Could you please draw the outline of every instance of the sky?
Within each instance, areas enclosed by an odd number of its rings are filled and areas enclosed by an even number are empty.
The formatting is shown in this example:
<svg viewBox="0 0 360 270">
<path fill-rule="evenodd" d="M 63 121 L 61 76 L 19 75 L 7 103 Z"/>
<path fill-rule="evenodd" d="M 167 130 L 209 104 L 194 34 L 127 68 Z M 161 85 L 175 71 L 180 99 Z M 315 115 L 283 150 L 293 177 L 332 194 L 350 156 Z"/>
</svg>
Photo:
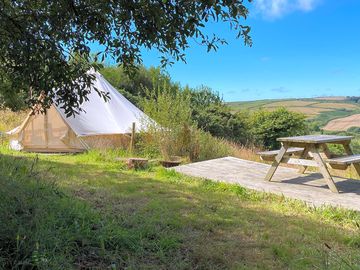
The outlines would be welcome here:
<svg viewBox="0 0 360 270">
<path fill-rule="evenodd" d="M 208 86 L 222 95 L 225 101 L 239 101 L 263 99 L 288 98 L 298 98 L 322 96 L 336 96 L 353 95 L 360 96 L 360 0 L 254 0 L 249 6 L 250 17 L 243 23 L 252 26 L 251 34 L 253 41 L 253 47 L 244 47 L 243 40 L 235 38 L 235 33 L 230 30 L 227 24 L 214 23 L 207 26 L 207 31 L 218 33 L 227 40 L 229 44 L 221 46 L 216 52 L 207 53 L 205 47 L 194 44 L 186 52 L 187 63 L 177 62 L 166 70 L 173 80 L 192 87 L 203 85 Z M 155 51 L 147 51 L 143 50 L 143 61 L 145 66 L 160 66 L 159 54 Z"/>
</svg>

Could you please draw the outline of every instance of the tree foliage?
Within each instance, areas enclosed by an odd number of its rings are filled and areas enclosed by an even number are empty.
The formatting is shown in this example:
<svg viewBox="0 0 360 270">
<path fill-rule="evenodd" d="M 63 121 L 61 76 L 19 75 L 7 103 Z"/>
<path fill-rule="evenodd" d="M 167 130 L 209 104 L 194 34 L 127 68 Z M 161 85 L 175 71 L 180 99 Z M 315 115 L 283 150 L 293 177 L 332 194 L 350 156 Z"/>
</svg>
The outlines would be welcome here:
<svg viewBox="0 0 360 270">
<path fill-rule="evenodd" d="M 223 101 L 219 94 L 213 91 L 209 88 L 205 86 L 202 86 L 196 89 L 189 90 L 191 97 L 192 118 L 200 129 L 208 132 L 214 136 L 224 138 L 231 141 L 244 144 L 247 142 L 246 122 L 244 118 L 239 117 L 239 115 L 231 113 L 230 109 Z"/>
<path fill-rule="evenodd" d="M 129 72 L 142 61 L 141 48 L 159 50 L 164 65 L 180 60 L 185 61 L 185 52 L 189 45 L 190 38 L 205 46 L 208 51 L 217 49 L 219 45 L 226 43 L 224 39 L 214 34 L 207 34 L 204 29 L 209 22 L 227 22 L 238 37 L 242 37 L 246 45 L 251 45 L 249 34 L 250 28 L 242 24 L 242 20 L 247 17 L 248 11 L 243 0 L 224 1 L 224 0 L 183 1 L 117 0 L 64 0 L 56 1 L 34 0 L 2 0 L 0 4 L 0 72 L 6 73 L 13 92 L 27 92 L 28 104 L 40 103 L 46 107 L 52 102 L 60 103 L 68 115 L 76 113 L 88 94 L 87 89 L 94 78 L 86 72 L 90 67 L 91 44 L 99 44 L 100 50 L 94 60 L 112 57 L 117 64 L 121 64 Z M 81 55 L 82 61 L 69 61 L 74 53 Z M 42 100 L 36 99 L 43 90 L 47 97 Z M 98 93 L 104 97 L 105 93 Z"/>
<path fill-rule="evenodd" d="M 246 119 L 232 113 L 219 94 L 208 87 L 203 85 L 196 88 L 192 88 L 188 86 L 183 87 L 179 84 L 172 81 L 169 75 L 158 68 L 149 68 L 139 67 L 134 76 L 129 77 L 121 67 L 106 67 L 100 71 L 110 83 L 119 89 L 122 94 L 146 111 L 146 102 L 155 106 L 161 102 L 156 99 L 167 97 L 167 104 L 171 104 L 169 99 L 173 98 L 174 102 L 180 97 L 184 97 L 187 101 L 181 106 L 184 108 L 189 107 L 192 124 L 214 136 L 224 138 L 236 142 L 245 144 L 247 142 Z M 162 111 L 162 113 L 172 109 L 170 107 Z M 154 117 L 161 119 L 160 115 Z M 150 92 L 155 92 L 152 94 L 147 94 Z M 162 94 L 163 91 L 167 92 Z"/>
<path fill-rule="evenodd" d="M 270 111 L 260 110 L 251 114 L 249 118 L 249 128 L 251 136 L 253 139 L 255 144 L 259 146 L 271 149 L 275 149 L 280 147 L 280 143 L 276 141 L 278 137 L 284 137 L 302 135 L 306 134 L 308 129 L 305 120 L 305 115 L 303 114 L 289 111 L 285 108 L 279 108 L 274 111 Z"/>
<path fill-rule="evenodd" d="M 141 99 L 148 96 L 147 89 L 176 88 L 178 87 L 178 84 L 173 83 L 169 75 L 158 67 L 154 67 L 146 68 L 142 66 L 138 66 L 137 70 L 130 75 L 125 72 L 123 67 L 108 66 L 101 69 L 101 74 L 116 88 L 128 99 L 133 103 L 141 107 Z"/>
</svg>

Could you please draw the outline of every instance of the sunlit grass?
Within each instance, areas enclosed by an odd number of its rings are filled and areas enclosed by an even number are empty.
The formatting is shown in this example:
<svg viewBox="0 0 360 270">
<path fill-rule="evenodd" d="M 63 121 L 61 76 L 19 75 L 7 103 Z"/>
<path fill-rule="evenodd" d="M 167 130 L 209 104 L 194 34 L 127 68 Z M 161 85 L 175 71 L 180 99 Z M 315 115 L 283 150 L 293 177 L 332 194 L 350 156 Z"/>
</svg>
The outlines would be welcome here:
<svg viewBox="0 0 360 270">
<path fill-rule="evenodd" d="M 12 256 L 0 246 L 0 264 L 8 260 L 38 265 L 42 269 L 64 269 L 84 267 L 103 269 L 107 267 L 137 269 L 225 269 L 352 269 L 360 266 L 359 213 L 335 208 L 310 208 L 301 202 L 270 194 L 251 191 L 239 186 L 183 176 L 175 172 L 151 165 L 145 170 L 127 170 L 124 163 L 114 158 L 122 153 L 93 152 L 74 155 L 39 155 L 39 161 L 34 170 L 30 169 L 35 155 L 8 152 L 1 159 L 1 220 L 5 221 L 1 227 L 0 238 L 15 247 L 20 244 L 16 249 L 10 249 Z M 17 169 L 10 169 L 10 164 Z"/>
</svg>

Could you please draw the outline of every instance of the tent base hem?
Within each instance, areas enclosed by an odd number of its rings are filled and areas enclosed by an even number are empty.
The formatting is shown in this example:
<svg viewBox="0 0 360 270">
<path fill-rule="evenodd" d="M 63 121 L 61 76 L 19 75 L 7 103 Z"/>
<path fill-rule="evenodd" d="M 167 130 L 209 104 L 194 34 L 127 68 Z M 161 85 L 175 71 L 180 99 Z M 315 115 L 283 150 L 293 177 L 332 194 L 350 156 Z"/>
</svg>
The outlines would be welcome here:
<svg viewBox="0 0 360 270">
<path fill-rule="evenodd" d="M 87 151 L 86 149 L 64 149 L 66 148 L 61 149 L 43 148 L 25 148 L 20 151 L 27 152 L 45 153 L 81 153 Z"/>
</svg>

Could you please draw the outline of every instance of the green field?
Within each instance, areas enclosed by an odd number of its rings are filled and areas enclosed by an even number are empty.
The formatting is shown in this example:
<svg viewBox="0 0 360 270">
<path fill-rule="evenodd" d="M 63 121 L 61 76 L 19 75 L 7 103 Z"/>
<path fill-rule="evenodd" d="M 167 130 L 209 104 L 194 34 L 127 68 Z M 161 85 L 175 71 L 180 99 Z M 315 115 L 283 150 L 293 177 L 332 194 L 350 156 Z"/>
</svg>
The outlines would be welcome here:
<svg viewBox="0 0 360 270">
<path fill-rule="evenodd" d="M 300 202 L 269 194 L 250 191 L 239 186 L 186 177 L 161 168 L 155 164 L 142 171 L 128 170 L 124 163 L 115 160 L 120 152 L 92 152 L 75 155 L 39 155 L 37 162 L 35 154 L 13 153 L 2 146 L 0 158 L 0 217 L 2 224 L 0 228 L 0 269 L 357 269 L 360 265 L 360 252 L 359 213 L 331 208 L 309 208 Z"/>
<path fill-rule="evenodd" d="M 342 100 L 310 98 L 302 99 L 285 99 L 263 100 L 250 101 L 232 102 L 227 103 L 233 112 L 245 110 L 259 110 L 257 109 L 273 110 L 279 107 L 284 107 L 292 111 L 303 113 L 306 115 L 309 121 L 314 123 L 320 127 L 324 126 L 331 120 L 344 117 L 351 115 L 360 113 L 360 104 L 345 99 Z"/>
</svg>

